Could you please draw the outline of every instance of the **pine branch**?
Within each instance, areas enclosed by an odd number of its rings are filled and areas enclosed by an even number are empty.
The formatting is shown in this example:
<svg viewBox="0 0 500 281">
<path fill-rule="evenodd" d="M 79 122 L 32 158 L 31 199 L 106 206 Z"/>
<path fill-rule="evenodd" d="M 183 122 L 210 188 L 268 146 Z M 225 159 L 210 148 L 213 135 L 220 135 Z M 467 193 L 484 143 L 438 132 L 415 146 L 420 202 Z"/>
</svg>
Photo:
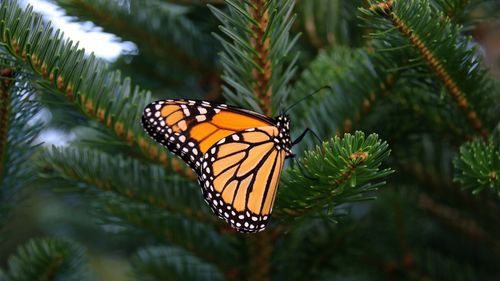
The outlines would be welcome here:
<svg viewBox="0 0 500 281">
<path fill-rule="evenodd" d="M 374 111 L 384 113 L 378 119 L 370 120 L 373 124 L 368 124 L 368 128 L 377 132 L 382 135 L 397 139 L 403 142 L 407 142 L 408 136 L 427 135 L 433 135 L 438 136 L 449 145 L 457 146 L 465 139 L 469 138 L 469 132 L 462 121 L 467 122 L 463 118 L 462 112 L 458 110 L 452 102 L 450 98 L 443 98 L 444 91 L 441 96 L 427 94 L 435 88 L 425 83 L 415 83 L 415 79 L 410 77 L 418 74 L 410 70 L 409 72 L 404 71 L 400 73 L 397 85 L 392 88 L 391 95 L 387 96 Z M 382 122 L 386 118 L 398 121 L 388 124 Z M 408 144 L 403 144 L 406 148 Z"/>
<path fill-rule="evenodd" d="M 82 249 L 66 241 L 50 239 L 33 239 L 19 248 L 16 254 L 10 257 L 8 261 L 8 271 L 4 273 L 5 280 L 14 281 L 32 281 L 69 280 L 80 280 L 81 273 L 80 266 L 82 258 Z"/>
<path fill-rule="evenodd" d="M 248 271 L 246 274 L 247 278 L 245 279 L 248 281 L 268 281 L 272 280 L 271 271 L 271 263 L 273 252 L 275 247 L 273 233 L 269 231 L 265 231 L 267 232 L 258 233 L 246 239 L 248 252 L 250 258 L 248 264 Z"/>
<path fill-rule="evenodd" d="M 441 173 L 446 173 L 447 167 L 437 170 L 428 166 L 428 162 L 420 162 L 413 160 L 412 164 L 401 167 L 398 171 L 404 172 L 400 175 L 405 178 L 410 179 L 415 179 L 419 186 L 423 191 L 438 197 L 446 198 L 447 201 L 454 202 L 456 208 L 463 210 L 464 209 L 471 213 L 475 213 L 484 219 L 487 219 L 491 221 L 500 220 L 500 207 L 494 199 L 487 196 L 471 196 L 471 194 L 462 192 L 457 184 L 453 184 L 452 179 L 447 177 L 443 177 Z M 401 155 L 401 161 L 405 161 L 406 157 L 400 154 L 394 153 L 394 158 L 399 158 Z M 392 148 L 396 151 L 397 151 L 397 148 Z M 412 182 L 411 180 L 407 182 Z"/>
<path fill-rule="evenodd" d="M 362 31 L 356 17 L 357 7 L 361 5 L 363 1 L 358 0 L 350 1 L 328 0 L 311 0 L 307 1 L 297 1 L 298 20 L 300 21 L 301 28 L 304 32 L 309 42 L 317 49 L 324 49 L 330 46 L 349 45 L 359 45 Z"/>
<path fill-rule="evenodd" d="M 115 34 L 126 40 L 134 41 L 142 51 L 141 55 L 147 56 L 156 60 L 168 60 L 174 58 L 177 62 L 176 67 L 187 67 L 204 75 L 215 72 L 213 68 L 217 43 L 211 36 L 204 34 L 188 17 L 190 9 L 156 0 L 137 0 L 129 2 L 129 5 L 121 5 L 115 1 L 99 0 L 84 1 L 80 0 L 57 0 L 58 4 L 70 14 L 76 16 L 82 20 L 91 20 L 106 30 Z"/>
<path fill-rule="evenodd" d="M 16 70 L 16 66 L 10 61 L 4 58 L 4 54 L 2 49 L 0 49 L 0 116 L 0 197 L 9 198 L 15 193 L 18 188 L 33 180 L 35 173 L 34 168 L 31 164 L 30 160 L 37 146 L 35 140 L 43 126 L 39 123 L 29 124 L 29 123 L 39 111 L 39 107 L 35 99 L 33 99 L 33 89 L 26 83 L 24 75 L 21 71 Z"/>
<path fill-rule="evenodd" d="M 140 250 L 132 260 L 132 265 L 135 274 L 139 279 L 154 280 L 184 280 L 203 281 L 208 280 L 212 281 L 217 280 L 224 280 L 223 274 L 211 265 L 206 263 L 194 256 L 179 248 L 162 246 L 151 247 Z"/>
<path fill-rule="evenodd" d="M 206 207 L 197 188 L 191 187 L 188 182 L 169 178 L 161 167 L 141 164 L 136 160 L 127 159 L 116 155 L 110 156 L 101 152 L 68 148 L 60 149 L 45 150 L 38 158 L 38 164 L 44 171 L 44 177 L 51 180 L 47 183 L 53 186 L 57 183 L 53 180 L 63 179 L 70 180 L 66 183 L 57 182 L 60 190 L 74 190 L 81 191 L 94 197 L 95 209 L 100 210 L 98 215 L 105 226 L 128 227 L 128 235 L 132 231 L 145 230 L 162 241 L 181 246 L 193 254 L 218 266 L 221 270 L 229 267 L 228 263 L 218 261 L 211 253 L 211 249 L 217 245 L 219 255 L 229 256 L 234 255 L 228 243 L 234 243 L 228 235 L 218 233 L 216 226 L 221 223 Z"/>
<path fill-rule="evenodd" d="M 443 14 L 450 18 L 453 22 L 465 25 L 467 26 L 464 28 L 471 28 L 466 25 L 471 24 L 469 19 L 474 9 L 478 7 L 493 1 L 489 0 L 432 0 L 430 3 L 434 8 L 443 12 Z"/>
<path fill-rule="evenodd" d="M 200 5 L 205 6 L 208 4 L 216 5 L 220 5 L 224 4 L 224 0 L 162 0 L 162 1 L 176 4 L 189 5 Z"/>
<path fill-rule="evenodd" d="M 252 36 L 250 43 L 250 47 L 255 50 L 256 54 L 254 54 L 253 59 L 254 63 L 258 66 L 252 69 L 254 82 L 253 89 L 256 96 L 260 103 L 260 107 L 267 116 L 272 115 L 272 108 L 270 108 L 272 91 L 270 84 L 270 80 L 272 73 L 272 66 L 269 58 L 270 48 L 270 39 L 264 36 L 269 28 L 269 11 L 266 7 L 268 3 L 264 0 L 253 0 L 249 9 L 249 14 L 253 17 L 256 22 L 256 24 L 250 27 Z M 260 68 L 263 71 L 259 71 Z"/>
<path fill-rule="evenodd" d="M 10 111 L 11 107 L 10 102 L 9 87 L 13 81 L 11 80 L 12 76 L 12 69 L 8 68 L 2 68 L 0 71 L 1 78 L 0 79 L 0 203 L 3 203 L 4 192 L 4 181 L 7 164 L 7 154 L 8 134 Z M 0 204 L 0 222 L 4 222 L 8 213 L 9 209 L 7 204 Z M 4 228 L 3 227 L 3 223 L 0 223 L 0 229 Z M 0 271 L 0 280 L 4 280 L 1 276 L 1 272 Z M 1 242 L 1 235 L 0 240 Z"/>
<path fill-rule="evenodd" d="M 433 251 L 447 253 L 451 252 L 447 245 L 436 244 L 432 242 L 436 236 L 442 236 L 461 241 L 454 231 L 436 226 L 426 231 L 420 231 L 423 225 L 436 223 L 416 210 L 412 202 L 418 200 L 419 196 L 413 192 L 398 188 L 398 192 L 387 193 L 374 203 L 378 206 L 373 206 L 374 211 L 364 218 L 365 222 L 357 230 L 360 236 L 351 239 L 356 243 L 363 243 L 366 252 L 356 253 L 357 259 L 362 261 L 357 267 L 376 267 L 381 275 L 381 280 L 396 278 L 399 279 L 428 280 L 437 276 L 428 271 L 426 260 L 422 258 L 421 253 L 431 247 Z M 455 253 L 455 257 L 465 264 L 469 264 L 468 254 Z M 461 245 L 464 249 L 471 246 L 476 250 L 477 242 L 465 240 Z M 373 247 L 373 243 L 382 243 L 383 247 Z M 418 239 L 411 239 L 414 234 L 418 235 Z M 462 272 L 456 274 L 461 277 Z M 439 261 L 434 261 L 439 265 Z M 486 266 L 481 271 L 487 268 Z"/>
<path fill-rule="evenodd" d="M 221 55 L 221 60 L 224 71 L 222 77 L 226 84 L 223 88 L 224 95 L 228 101 L 263 113 L 271 117 L 288 92 L 288 85 L 295 72 L 295 63 L 299 55 L 290 55 L 291 50 L 297 38 L 289 39 L 289 32 L 295 17 L 291 15 L 295 0 L 278 1 L 274 0 L 258 0 L 242 1 L 226 0 L 229 12 L 225 13 L 213 6 L 209 6 L 214 14 L 223 24 L 221 31 L 225 34 L 226 38 L 214 35 L 221 41 L 224 51 Z M 264 255 L 252 250 L 254 239 L 246 239 L 251 262 L 247 280 L 270 280 L 270 273 L 269 268 L 272 243 L 268 233 L 262 233 L 259 247 L 264 251 Z"/>
<path fill-rule="evenodd" d="M 444 280 L 466 280 L 470 281 L 479 280 L 486 280 L 494 278 L 495 273 L 491 272 L 486 272 L 480 269 L 479 270 L 473 266 L 459 261 L 449 253 L 438 252 L 430 248 L 425 248 L 423 249 L 419 249 L 415 259 L 415 263 L 418 263 L 422 269 L 426 272 L 428 277 L 425 280 Z"/>
<path fill-rule="evenodd" d="M 434 215 L 447 224 L 460 231 L 475 240 L 484 240 L 498 253 L 500 253 L 500 240 L 492 236 L 484 229 L 473 220 L 469 219 L 456 210 L 447 206 L 444 206 L 433 200 L 432 198 L 425 194 L 421 194 L 418 199 L 418 206 L 424 210 Z"/>
<path fill-rule="evenodd" d="M 400 186 L 414 186 L 419 193 L 413 201 L 418 203 L 418 207 L 424 210 L 429 214 L 453 227 L 476 241 L 484 241 L 490 244 L 494 244 L 495 230 L 491 223 L 500 219 L 500 211 L 494 198 L 485 194 L 473 196 L 469 193 L 462 192 L 457 184 L 453 184 L 451 161 L 456 155 L 455 148 L 451 147 L 439 138 L 433 139 L 425 135 L 420 138 L 414 136 L 397 145 L 392 146 L 394 153 L 392 159 L 397 160 L 398 167 L 398 176 L 393 178 L 391 182 Z"/>
<path fill-rule="evenodd" d="M 325 218 L 315 218 L 308 220 L 304 220 L 303 223 L 299 224 L 283 238 L 284 241 L 276 245 L 275 256 L 279 263 L 286 261 L 288 267 L 277 268 L 278 273 L 282 280 L 322 280 L 321 276 L 330 276 L 332 280 L 336 280 L 332 273 L 346 277 L 344 274 L 352 268 L 352 264 L 349 259 L 350 251 L 356 250 L 352 245 L 352 240 L 357 238 L 355 228 L 352 223 L 347 220 L 343 220 L 341 224 L 333 224 Z M 294 253 L 293 259 L 289 259 L 290 253 Z"/>
<path fill-rule="evenodd" d="M 94 56 L 85 57 L 84 50 L 63 37 L 59 31 L 54 32 L 50 24 L 44 24 L 40 15 L 32 12 L 32 7 L 28 5 L 25 10 L 20 9 L 15 0 L 3 1 L 0 7 L 0 29 L 1 41 L 7 50 L 25 70 L 31 71 L 40 78 L 36 82 L 40 87 L 64 97 L 78 108 L 90 118 L 98 121 L 109 129 L 120 139 L 133 147 L 137 147 L 145 157 L 158 162 L 182 175 L 191 178 L 195 177 L 192 170 L 179 160 L 168 155 L 165 149 L 151 140 L 144 132 L 139 121 L 143 109 L 151 100 L 151 94 L 133 85 L 129 79 L 122 79 L 119 72 L 108 71 L 108 65 Z"/>
<path fill-rule="evenodd" d="M 297 218 L 310 214 L 314 214 L 326 210 L 328 215 L 334 214 L 334 208 L 345 203 L 369 199 L 362 195 L 377 189 L 383 182 L 371 185 L 370 181 L 377 180 L 392 173 L 392 169 L 380 169 L 381 162 L 388 157 L 390 152 L 387 143 L 381 141 L 375 133 L 367 137 L 361 132 L 357 132 L 353 135 L 345 134 L 343 139 L 336 137 L 330 141 L 322 144 L 321 148 L 306 152 L 306 156 L 301 161 L 305 169 L 304 173 L 310 176 L 306 176 L 297 168 L 288 169 L 283 175 L 280 190 L 277 196 L 277 206 L 276 214 L 283 217 L 290 216 Z"/>
<path fill-rule="evenodd" d="M 0 45 L 0 242 L 8 238 L 4 236 L 4 226 L 8 224 L 11 211 L 19 202 L 18 201 L 20 188 L 32 183 L 35 178 L 36 170 L 30 160 L 38 145 L 35 140 L 43 126 L 38 122 L 33 119 L 39 111 L 38 105 L 32 94 L 33 90 L 25 81 L 24 73 L 16 69 L 17 68 L 9 56 L 5 54 L 3 49 Z M 1 273 L 0 274 L 0 280 L 2 280 Z"/>
<path fill-rule="evenodd" d="M 2 186 L 3 179 L 6 167 L 7 147 L 7 139 L 9 126 L 10 108 L 11 107 L 9 93 L 10 85 L 14 82 L 10 79 L 13 77 L 12 69 L 6 68 L 0 69 L 0 73 L 2 80 L 0 80 L 0 186 Z"/>
<path fill-rule="evenodd" d="M 285 236 L 283 242 L 279 243 L 276 258 L 278 264 L 286 263 L 288 267 L 280 269 L 277 275 L 284 280 L 389 280 L 429 280 L 422 277 L 435 278 L 431 280 L 455 280 L 464 275 L 463 271 L 448 272 L 447 263 L 439 260 L 427 261 L 422 253 L 432 249 L 436 253 L 446 255 L 457 264 L 470 268 L 472 272 L 467 272 L 469 280 L 477 280 L 479 275 L 486 281 L 497 273 L 494 252 L 482 253 L 477 240 L 461 239 L 454 229 L 443 228 L 415 207 L 413 202 L 418 201 L 418 195 L 398 185 L 396 191 L 390 189 L 383 193 L 379 199 L 368 204 L 370 211 L 365 213 L 363 207 L 353 206 L 353 210 L 361 211 L 356 217 L 344 217 L 341 224 L 327 223 L 325 218 L 321 218 L 305 220 Z M 436 239 L 436 237 L 447 237 L 446 241 Z M 290 253 L 294 253 L 292 261 L 288 259 Z M 443 278 L 454 274 L 457 278 Z M 422 225 L 432 226 L 423 230 Z M 435 270 L 430 272 L 429 265 Z"/>
<path fill-rule="evenodd" d="M 464 188 L 473 189 L 474 194 L 478 193 L 487 188 L 491 189 L 500 196 L 500 145 L 491 138 L 488 140 L 475 140 L 465 144 L 460 147 L 460 153 L 453 161 L 456 171 L 454 181 L 459 182 Z"/>
<path fill-rule="evenodd" d="M 233 248 L 238 242 L 226 233 L 219 233 L 214 222 L 207 224 L 190 218 L 182 214 L 178 214 L 163 210 L 161 211 L 146 204 L 139 203 L 128 200 L 110 193 L 104 193 L 97 196 L 98 200 L 95 203 L 101 223 L 107 228 L 129 235 L 134 232 L 139 232 L 139 237 L 155 237 L 158 242 L 171 244 L 184 249 L 193 255 L 211 263 L 222 271 L 225 271 L 233 265 L 236 258 L 236 253 Z M 218 250 L 216 254 L 211 251 L 215 248 Z M 223 260 L 219 259 L 220 256 L 226 257 Z M 199 194 L 194 194 L 191 196 L 196 196 Z"/>
<path fill-rule="evenodd" d="M 436 75 L 441 81 L 458 106 L 464 111 L 471 126 L 483 136 L 487 136 L 492 123 L 484 113 L 486 111 L 476 111 L 480 108 L 488 108 L 492 99 L 492 81 L 487 77 L 485 69 L 481 69 L 481 63 L 475 49 L 470 48 L 470 39 L 466 39 L 461 36 L 459 27 L 451 23 L 450 19 L 438 12 L 432 11 L 428 0 L 422 1 L 390 1 L 373 3 L 370 8 L 371 12 L 362 10 L 367 14 L 389 19 L 393 27 L 397 28 L 402 36 L 407 39 L 410 43 L 419 53 L 422 59 L 427 62 Z M 435 24 L 437 18 L 443 19 Z"/>
<path fill-rule="evenodd" d="M 210 214 L 200 196 L 191 196 L 199 191 L 188 182 L 175 176 L 170 176 L 159 166 L 145 165 L 135 159 L 125 158 L 119 155 L 111 155 L 93 150 L 66 148 L 58 149 L 44 150 L 37 158 L 37 163 L 44 172 L 46 178 L 61 178 L 84 183 L 94 187 L 101 191 L 110 192 L 138 203 L 142 203 L 198 220 L 212 223 L 216 218 Z M 90 192 L 89 188 L 85 188 L 81 191 Z"/>
<path fill-rule="evenodd" d="M 264 113 L 270 117 L 281 100 L 286 97 L 288 85 L 296 70 L 295 65 L 298 55 L 290 55 L 292 47 L 297 38 L 289 39 L 289 32 L 295 17 L 291 15 L 295 0 L 278 1 L 274 0 L 260 0 L 242 1 L 226 0 L 229 12 L 225 13 L 213 6 L 209 6 L 214 14 L 223 24 L 221 31 L 225 34 L 226 38 L 214 35 L 221 41 L 224 51 L 221 55 L 221 61 L 224 69 L 223 78 L 227 85 L 222 88 L 225 96 L 230 102 Z"/>
<path fill-rule="evenodd" d="M 373 107 L 379 100 L 387 97 L 398 80 L 398 73 L 387 73 L 383 70 L 391 67 L 387 62 L 383 61 L 381 57 L 371 54 L 364 49 L 350 49 L 338 47 L 329 51 L 321 52 L 317 56 L 302 73 L 300 79 L 295 83 L 292 95 L 298 100 L 310 94 L 313 89 L 319 89 L 328 84 L 332 89 L 325 89 L 300 103 L 291 111 L 294 128 L 310 128 L 322 138 L 327 138 L 333 135 L 341 136 L 345 133 L 358 129 L 360 125 L 371 112 Z M 313 139 L 305 139 L 300 145 L 298 150 L 314 145 Z"/>
</svg>

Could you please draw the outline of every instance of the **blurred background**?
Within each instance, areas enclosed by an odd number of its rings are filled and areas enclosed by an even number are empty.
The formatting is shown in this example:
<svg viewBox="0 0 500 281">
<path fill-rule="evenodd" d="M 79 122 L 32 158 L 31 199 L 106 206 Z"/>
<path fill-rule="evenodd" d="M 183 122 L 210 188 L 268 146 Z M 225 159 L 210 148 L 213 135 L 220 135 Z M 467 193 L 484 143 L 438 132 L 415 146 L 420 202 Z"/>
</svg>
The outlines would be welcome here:
<svg viewBox="0 0 500 281">
<path fill-rule="evenodd" d="M 20 7 L 31 4 L 34 11 L 43 15 L 43 19 L 62 31 L 66 37 L 79 42 L 79 47 L 110 63 L 111 69 L 118 69 L 142 87 L 151 91 L 154 98 L 176 98 L 187 97 L 223 102 L 221 75 L 222 67 L 217 54 L 224 49 L 211 33 L 220 33 L 219 22 L 207 7 L 207 2 L 223 10 L 226 5 L 220 1 L 177 1 L 155 0 L 146 5 L 142 1 L 126 0 L 99 1 L 95 0 L 19 0 Z M 35 182 L 21 188 L 16 195 L 20 198 L 13 207 L 4 225 L 4 233 L 0 246 L 0 268 L 7 268 L 7 258 L 15 253 L 18 246 L 35 237 L 62 237 L 75 241 L 86 249 L 88 268 L 88 280 L 117 281 L 138 280 L 132 276 L 128 258 L 138 246 L 148 241 L 148 236 L 136 235 L 137 240 L 132 240 L 117 227 L 102 221 L 94 215 L 92 198 L 65 191 L 64 185 L 55 186 L 44 178 L 38 178 Z M 475 208 L 485 208 L 486 212 L 498 212 L 500 207 L 497 195 L 489 190 L 474 197 L 470 191 L 463 191 L 452 182 L 451 160 L 455 154 L 447 147 L 441 148 L 429 139 L 423 138 L 419 152 L 439 163 L 430 174 L 425 170 L 430 167 L 413 166 L 416 170 L 399 172 L 396 164 L 396 175 L 389 177 L 387 181 L 395 180 L 400 185 L 394 184 L 376 195 L 381 197 L 373 202 L 361 203 L 352 209 L 351 219 L 362 217 L 377 204 L 376 212 L 372 213 L 372 226 L 377 232 L 375 221 L 381 218 L 377 212 L 393 213 L 395 209 L 383 210 L 397 204 L 403 220 L 423 227 L 411 226 L 422 232 L 433 232 L 433 228 L 446 228 L 446 235 L 459 231 L 453 224 L 462 219 L 454 217 L 456 206 L 468 201 Z M 292 83 L 321 55 L 344 48 L 353 49 L 367 45 L 367 35 L 372 27 L 367 27 L 357 8 L 370 6 L 366 1 L 331 1 L 302 0 L 297 2 L 294 12 L 298 16 L 291 29 L 291 34 L 302 34 L 292 52 L 300 52 L 297 75 Z M 112 153 L 116 148 L 107 147 L 107 136 L 92 122 L 48 94 L 46 101 L 32 122 L 41 122 L 46 125 L 35 141 L 45 147 L 77 145 L 100 147 Z M 456 18 L 456 22 L 463 25 L 462 34 L 471 37 L 479 46 L 491 79 L 497 80 L 500 76 L 500 22 L 498 5 L 491 1 L 463 1 L 476 3 Z M 469 214 L 469 210 L 464 214 L 473 224 L 464 226 L 465 232 L 472 231 L 472 235 L 457 234 L 461 240 L 482 240 L 482 230 L 487 237 L 481 247 L 496 249 L 489 265 L 500 263 L 499 254 L 500 241 L 498 225 L 499 212 L 485 215 Z M 428 195 L 418 197 L 420 207 L 429 218 L 423 219 L 405 206 L 406 200 L 411 201 L 422 184 Z M 462 280 L 474 280 L 476 276 L 499 277 L 500 272 L 489 271 L 494 266 L 485 266 L 484 272 Z M 438 280 L 427 276 L 402 277 L 396 274 L 393 280 Z M 391 141 L 399 136 L 382 133 L 382 138 Z M 461 264 L 459 257 L 454 265 L 451 256 L 450 270 Z M 397 265 L 386 264 L 386 271 L 396 270 Z M 442 224 L 434 222 L 433 211 L 441 214 L 434 214 Z M 392 200 L 403 193 L 404 200 Z M 477 262 L 484 262 L 481 250 Z M 367 123 L 368 131 L 378 131 Z M 334 280 L 356 280 L 348 278 L 338 277 Z M 395 164 L 396 160 L 389 160 L 389 164 Z M 440 193 L 432 190 L 442 188 Z"/>
</svg>

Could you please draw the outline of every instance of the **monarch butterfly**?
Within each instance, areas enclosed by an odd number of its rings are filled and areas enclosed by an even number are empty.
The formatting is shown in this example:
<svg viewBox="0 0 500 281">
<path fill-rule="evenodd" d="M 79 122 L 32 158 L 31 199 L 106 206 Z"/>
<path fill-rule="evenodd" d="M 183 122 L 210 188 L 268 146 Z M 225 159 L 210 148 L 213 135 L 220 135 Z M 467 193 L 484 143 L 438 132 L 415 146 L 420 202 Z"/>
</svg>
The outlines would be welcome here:
<svg viewBox="0 0 500 281">
<path fill-rule="evenodd" d="M 214 213 L 240 232 L 252 233 L 264 230 L 269 220 L 276 194 L 281 172 L 286 158 L 294 156 L 291 148 L 305 133 L 292 143 L 290 137 L 290 119 L 285 113 L 273 118 L 245 109 L 212 102 L 193 100 L 159 100 L 148 105 L 144 110 L 142 124 L 146 132 L 155 140 L 166 147 L 186 162 L 197 174 L 204 198 Z"/>
</svg>

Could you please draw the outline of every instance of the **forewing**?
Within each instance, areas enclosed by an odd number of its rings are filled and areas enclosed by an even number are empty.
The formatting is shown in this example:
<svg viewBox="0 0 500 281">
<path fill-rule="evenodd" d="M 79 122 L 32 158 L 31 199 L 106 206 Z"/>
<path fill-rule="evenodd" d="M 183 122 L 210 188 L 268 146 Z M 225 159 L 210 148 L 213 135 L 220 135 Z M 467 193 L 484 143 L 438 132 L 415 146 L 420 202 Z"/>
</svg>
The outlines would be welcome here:
<svg viewBox="0 0 500 281">
<path fill-rule="evenodd" d="M 246 129 L 271 125 L 271 120 L 264 116 L 247 110 L 220 104 L 203 101 L 189 100 L 159 100 L 150 104 L 144 109 L 144 113 L 142 119 L 142 124 L 146 132 L 154 139 L 180 157 L 191 167 L 198 173 L 202 157 L 211 146 L 220 140 L 227 136 Z"/>
</svg>

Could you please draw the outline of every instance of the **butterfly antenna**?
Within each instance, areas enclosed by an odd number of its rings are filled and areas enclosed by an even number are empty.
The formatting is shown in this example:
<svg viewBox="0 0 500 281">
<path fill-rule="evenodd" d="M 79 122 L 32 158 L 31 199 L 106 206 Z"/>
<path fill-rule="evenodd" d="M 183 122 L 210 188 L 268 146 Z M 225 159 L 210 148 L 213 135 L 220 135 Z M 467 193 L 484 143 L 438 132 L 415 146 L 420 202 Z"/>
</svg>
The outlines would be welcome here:
<svg viewBox="0 0 500 281">
<path fill-rule="evenodd" d="M 322 87 L 310 94 L 309 94 L 295 102 L 284 111 L 285 113 L 287 112 L 301 102 L 314 95 L 327 88 L 331 90 L 333 93 L 333 88 L 331 86 L 327 85 Z"/>
<path fill-rule="evenodd" d="M 279 111 L 280 115 L 284 114 L 286 111 L 283 110 L 283 102 L 285 95 L 281 95 L 279 101 L 278 100 Z"/>
</svg>

